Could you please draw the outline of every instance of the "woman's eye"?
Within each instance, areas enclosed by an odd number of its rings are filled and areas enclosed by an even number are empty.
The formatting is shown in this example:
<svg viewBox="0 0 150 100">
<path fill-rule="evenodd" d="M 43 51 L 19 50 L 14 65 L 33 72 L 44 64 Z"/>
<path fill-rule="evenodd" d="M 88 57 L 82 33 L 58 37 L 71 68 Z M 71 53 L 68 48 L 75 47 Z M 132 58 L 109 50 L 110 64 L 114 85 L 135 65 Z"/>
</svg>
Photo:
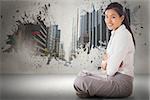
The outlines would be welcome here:
<svg viewBox="0 0 150 100">
<path fill-rule="evenodd" d="M 114 15 L 112 18 L 116 18 Z"/>
</svg>

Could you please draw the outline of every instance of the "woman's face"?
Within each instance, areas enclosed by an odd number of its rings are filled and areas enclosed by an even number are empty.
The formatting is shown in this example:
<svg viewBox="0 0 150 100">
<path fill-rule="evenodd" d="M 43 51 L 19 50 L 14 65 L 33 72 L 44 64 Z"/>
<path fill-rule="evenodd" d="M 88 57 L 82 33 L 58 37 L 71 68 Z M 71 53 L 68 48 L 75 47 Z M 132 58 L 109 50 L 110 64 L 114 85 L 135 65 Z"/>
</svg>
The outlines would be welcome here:
<svg viewBox="0 0 150 100">
<path fill-rule="evenodd" d="M 113 9 L 109 9 L 105 11 L 105 22 L 109 30 L 116 30 L 122 23 L 124 19 L 124 16 L 122 16 L 120 17 L 118 13 L 114 10 Z"/>
</svg>

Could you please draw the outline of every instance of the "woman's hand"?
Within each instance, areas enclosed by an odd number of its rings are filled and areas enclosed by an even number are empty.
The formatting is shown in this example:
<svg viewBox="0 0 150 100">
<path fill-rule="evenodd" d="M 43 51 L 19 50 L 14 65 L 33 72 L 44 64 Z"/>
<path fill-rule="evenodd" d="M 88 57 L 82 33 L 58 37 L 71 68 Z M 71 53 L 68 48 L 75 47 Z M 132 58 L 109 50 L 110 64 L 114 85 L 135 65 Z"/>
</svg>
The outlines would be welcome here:
<svg viewBox="0 0 150 100">
<path fill-rule="evenodd" d="M 107 65 L 107 61 L 104 61 L 104 59 L 101 63 L 100 67 L 104 70 L 106 70 Z"/>
<path fill-rule="evenodd" d="M 107 52 L 106 54 L 105 52 L 102 58 L 102 61 L 100 65 L 100 67 L 104 70 L 106 70 L 107 64 L 108 56 Z"/>
</svg>

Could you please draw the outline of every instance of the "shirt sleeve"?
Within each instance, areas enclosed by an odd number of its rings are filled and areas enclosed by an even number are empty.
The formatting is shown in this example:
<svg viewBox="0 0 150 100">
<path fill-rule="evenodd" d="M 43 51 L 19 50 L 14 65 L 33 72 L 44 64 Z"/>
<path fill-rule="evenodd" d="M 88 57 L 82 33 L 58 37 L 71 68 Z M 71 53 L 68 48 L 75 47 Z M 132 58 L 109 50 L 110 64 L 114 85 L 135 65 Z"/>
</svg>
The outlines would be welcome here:
<svg viewBox="0 0 150 100">
<path fill-rule="evenodd" d="M 112 52 L 110 56 L 109 54 L 109 59 L 108 57 L 106 72 L 107 70 L 107 75 L 112 76 L 118 71 L 120 65 L 127 53 L 130 41 L 130 35 L 128 33 L 122 32 L 124 33 L 119 33 L 115 35 L 117 36 L 114 36 L 114 38 L 112 42 Z"/>
</svg>

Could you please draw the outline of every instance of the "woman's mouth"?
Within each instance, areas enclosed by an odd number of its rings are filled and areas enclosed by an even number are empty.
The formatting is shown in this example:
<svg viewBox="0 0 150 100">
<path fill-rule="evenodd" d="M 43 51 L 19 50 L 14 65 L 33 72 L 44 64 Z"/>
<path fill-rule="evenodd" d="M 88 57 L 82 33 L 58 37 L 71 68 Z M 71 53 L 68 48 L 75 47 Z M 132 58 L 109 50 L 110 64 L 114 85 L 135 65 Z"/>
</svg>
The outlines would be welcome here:
<svg viewBox="0 0 150 100">
<path fill-rule="evenodd" d="M 108 24 L 109 27 L 112 27 L 114 25 L 112 24 Z"/>
</svg>

